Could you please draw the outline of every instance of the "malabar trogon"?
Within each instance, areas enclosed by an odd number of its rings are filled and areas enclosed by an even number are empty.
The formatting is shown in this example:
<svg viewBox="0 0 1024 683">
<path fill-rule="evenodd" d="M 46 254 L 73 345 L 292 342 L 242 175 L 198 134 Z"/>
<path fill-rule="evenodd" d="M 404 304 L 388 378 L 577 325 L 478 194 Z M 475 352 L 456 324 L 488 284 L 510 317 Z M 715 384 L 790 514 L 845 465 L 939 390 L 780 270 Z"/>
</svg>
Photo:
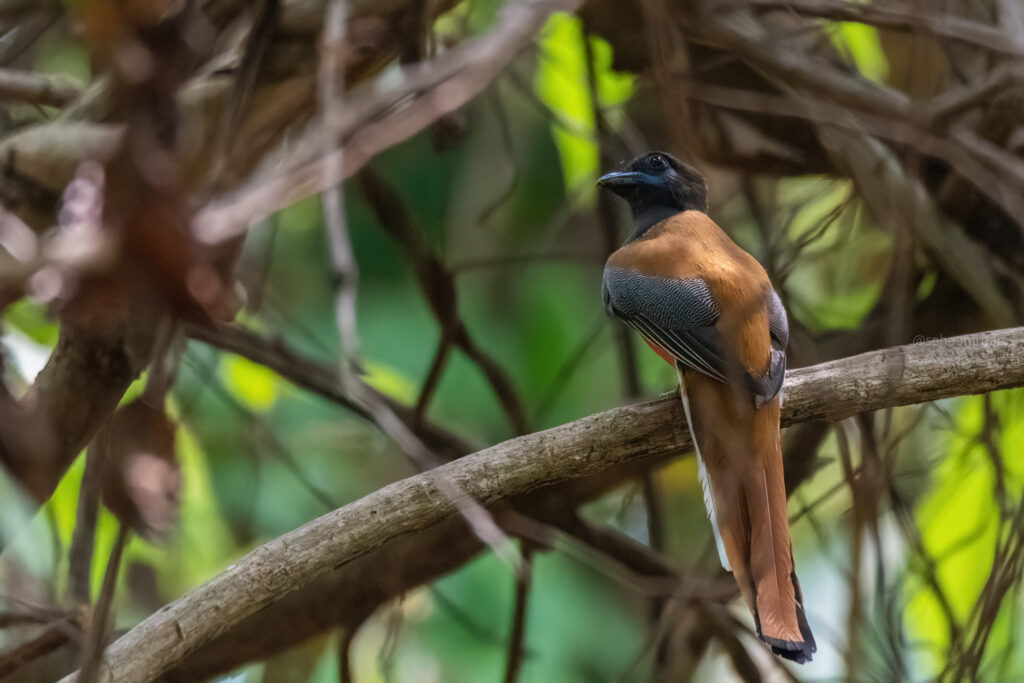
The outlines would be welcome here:
<svg viewBox="0 0 1024 683">
<path fill-rule="evenodd" d="M 780 435 L 780 391 L 785 373 L 788 324 L 785 310 L 763 267 L 729 238 L 707 214 L 707 188 L 700 173 L 668 154 L 656 152 L 635 159 L 623 171 L 604 174 L 598 184 L 629 202 L 635 227 L 625 244 L 609 257 L 603 274 L 603 297 L 606 311 L 640 333 L 653 350 L 677 369 L 684 412 L 693 438 L 705 500 L 723 567 L 732 571 L 753 616 L 759 637 L 778 655 L 798 663 L 809 661 L 817 648 L 805 615 L 800 587 L 795 574 L 788 525 Z"/>
</svg>

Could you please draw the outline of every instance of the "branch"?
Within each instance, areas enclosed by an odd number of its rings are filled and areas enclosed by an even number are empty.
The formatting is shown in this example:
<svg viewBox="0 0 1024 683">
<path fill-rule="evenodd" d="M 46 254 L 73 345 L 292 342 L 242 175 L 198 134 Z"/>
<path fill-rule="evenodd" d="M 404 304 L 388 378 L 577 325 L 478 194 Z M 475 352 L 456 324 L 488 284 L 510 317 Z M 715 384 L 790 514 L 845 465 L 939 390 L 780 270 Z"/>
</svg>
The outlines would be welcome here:
<svg viewBox="0 0 1024 683">
<path fill-rule="evenodd" d="M 65 78 L 33 73 L 12 69 L 0 68 L 0 99 L 20 101 L 30 104 L 64 107 L 79 96 L 80 91 Z"/>
<path fill-rule="evenodd" d="M 1023 56 L 1020 48 L 1007 32 L 982 23 L 962 18 L 951 13 L 927 11 L 911 12 L 879 4 L 864 4 L 842 0 L 743 0 L 733 7 L 745 6 L 755 10 L 772 10 L 790 12 L 807 17 L 826 19 L 832 21 L 851 21 L 888 29 L 919 32 L 977 47 L 1014 56 Z"/>
<path fill-rule="evenodd" d="M 513 612 L 513 621 L 508 646 L 506 660 L 505 683 L 514 683 L 518 681 L 525 654 L 524 647 L 526 625 L 527 605 L 533 578 L 533 548 L 528 545 L 524 544 L 522 551 L 523 561 L 523 567 L 516 578 L 515 595 L 515 600 Z"/>
<path fill-rule="evenodd" d="M 7 678 L 28 664 L 51 653 L 75 638 L 79 637 L 81 628 L 78 615 L 70 615 L 50 625 L 36 636 L 5 651 L 0 653 L 0 678 Z"/>
<path fill-rule="evenodd" d="M 450 343 L 460 350 L 481 372 L 498 400 L 516 435 L 527 432 L 525 410 L 509 375 L 499 363 L 479 347 L 458 311 L 454 276 L 435 253 L 422 232 L 416 229 L 412 219 L 395 190 L 370 169 L 364 169 L 358 178 L 366 200 L 379 223 L 406 251 L 412 261 L 423 294 L 441 329 L 441 344 Z M 436 375 L 438 382 L 442 366 L 438 365 Z"/>
<path fill-rule="evenodd" d="M 122 683 L 155 680 L 237 624 L 308 584 L 389 545 L 448 522 L 456 512 L 453 503 L 436 490 L 429 475 L 421 474 L 396 482 L 255 549 L 218 576 L 144 620 L 107 649 L 107 664 Z M 883 408 L 1024 386 L 1024 327 L 912 344 L 878 351 L 792 371 L 784 388 L 784 425 L 814 420 L 833 421 Z M 615 467 L 654 465 L 690 447 L 677 399 L 664 400 L 617 408 L 555 428 L 510 440 L 438 468 L 434 475 L 443 476 L 488 506 L 554 484 L 602 474 Z M 64 682 L 78 680 L 73 673 Z"/>
<path fill-rule="evenodd" d="M 62 320 L 60 341 L 28 394 L 11 410 L 0 410 L 0 460 L 36 500 L 46 500 L 76 454 L 85 446 L 128 387 L 152 358 L 155 323 L 164 310 L 148 300 L 122 302 L 111 324 L 94 325 L 88 320 Z M 181 164 L 195 184 L 195 195 L 205 198 L 220 196 L 241 186 L 294 126 L 308 118 L 312 93 L 312 69 L 317 52 L 313 41 L 307 49 L 295 50 L 294 40 L 319 31 L 316 3 L 289 3 L 293 20 L 286 11 L 282 23 L 294 22 L 294 31 L 282 35 L 267 59 L 274 63 L 274 72 L 259 80 L 238 123 L 236 139 L 223 166 L 214 170 L 211 155 L 222 151 L 215 141 L 220 113 L 231 104 L 235 81 L 215 73 L 198 75 L 182 88 L 180 106 L 182 126 L 201 131 L 205 138 L 182 150 Z M 117 123 L 87 123 L 87 119 L 117 119 L 110 110 L 110 83 L 97 82 L 56 122 L 22 129 L 0 139 L 0 203 L 40 233 L 54 225 L 60 193 L 84 159 L 109 161 L 123 143 L 124 125 Z M 375 76 L 400 53 L 404 28 L 411 19 L 420 20 L 420 9 L 415 4 L 356 2 L 350 20 L 350 37 L 360 49 L 351 51 L 345 61 L 346 83 L 355 84 Z M 449 0 L 430 4 L 429 17 L 448 9 Z"/>
<path fill-rule="evenodd" d="M 188 336 L 218 349 L 244 357 L 270 369 L 296 386 L 337 404 L 366 419 L 371 419 L 369 412 L 343 389 L 337 367 L 310 360 L 290 350 L 283 342 L 266 339 L 241 327 L 225 325 L 210 327 L 187 323 L 185 330 Z M 416 427 L 417 434 L 437 453 L 448 460 L 474 450 L 463 439 L 435 424 L 424 421 L 417 423 L 413 409 L 378 393 L 376 397 L 386 402 L 408 427 Z M 365 393 L 374 389 L 364 384 L 362 389 Z"/>
<path fill-rule="evenodd" d="M 283 173 L 277 168 L 271 170 L 268 177 L 256 178 L 234 194 L 204 209 L 197 217 L 197 229 L 206 242 L 217 243 L 247 231 L 251 224 L 305 197 L 316 194 L 356 173 L 376 154 L 411 137 L 441 117 L 462 107 L 493 81 L 501 71 L 540 30 L 553 11 L 574 11 L 581 0 L 533 0 L 506 5 L 495 29 L 485 37 L 454 49 L 440 57 L 413 68 L 402 85 L 382 93 L 373 88 L 366 88 L 347 99 L 347 112 L 334 131 L 346 142 L 341 149 L 322 150 L 323 134 L 315 128 L 294 146 L 302 150 Z"/>
</svg>

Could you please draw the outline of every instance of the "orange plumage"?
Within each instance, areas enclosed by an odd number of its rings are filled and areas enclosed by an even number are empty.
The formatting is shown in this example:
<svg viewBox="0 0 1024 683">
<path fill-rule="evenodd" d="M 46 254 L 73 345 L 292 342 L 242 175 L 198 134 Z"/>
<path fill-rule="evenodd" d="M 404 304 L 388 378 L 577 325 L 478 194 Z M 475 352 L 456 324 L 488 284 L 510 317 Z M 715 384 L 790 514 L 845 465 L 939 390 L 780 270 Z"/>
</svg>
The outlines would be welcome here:
<svg viewBox="0 0 1024 683">
<path fill-rule="evenodd" d="M 760 637 L 778 654 L 798 662 L 808 661 L 816 647 L 805 617 L 791 551 L 780 439 L 780 398 L 773 395 L 760 408 L 744 376 L 765 377 L 772 361 L 768 298 L 773 295 L 770 280 L 759 263 L 739 247 L 702 211 L 687 209 L 661 220 L 611 255 L 606 268 L 652 276 L 664 282 L 689 282 L 696 278 L 705 283 L 718 309 L 714 327 L 722 348 L 718 349 L 734 368 L 724 382 L 682 365 L 675 355 L 645 333 L 646 340 L 657 353 L 680 369 L 681 392 L 705 481 L 709 510 L 726 567 L 732 570 L 744 598 L 753 613 Z"/>
</svg>

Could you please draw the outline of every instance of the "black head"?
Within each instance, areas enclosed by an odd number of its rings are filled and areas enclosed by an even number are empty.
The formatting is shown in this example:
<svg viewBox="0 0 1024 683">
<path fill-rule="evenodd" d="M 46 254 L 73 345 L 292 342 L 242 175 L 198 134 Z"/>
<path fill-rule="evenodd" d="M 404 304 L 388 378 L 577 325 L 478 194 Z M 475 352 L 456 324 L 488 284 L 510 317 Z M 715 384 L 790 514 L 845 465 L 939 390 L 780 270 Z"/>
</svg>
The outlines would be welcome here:
<svg viewBox="0 0 1024 683">
<path fill-rule="evenodd" d="M 707 188 L 704 180 L 697 170 L 685 164 L 669 154 L 662 152 L 652 152 L 635 159 L 622 171 L 608 173 L 598 180 L 598 185 L 616 194 L 629 202 L 634 216 L 638 218 L 651 210 L 679 212 L 688 210 L 707 211 Z"/>
</svg>

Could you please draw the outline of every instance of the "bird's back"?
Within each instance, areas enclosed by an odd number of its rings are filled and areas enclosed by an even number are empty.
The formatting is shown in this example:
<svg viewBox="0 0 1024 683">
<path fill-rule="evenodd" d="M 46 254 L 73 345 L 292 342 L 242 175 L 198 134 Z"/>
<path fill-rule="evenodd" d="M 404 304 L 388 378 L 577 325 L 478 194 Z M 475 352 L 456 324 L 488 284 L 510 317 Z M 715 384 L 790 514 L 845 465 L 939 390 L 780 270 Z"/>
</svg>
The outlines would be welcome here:
<svg viewBox="0 0 1024 683">
<path fill-rule="evenodd" d="M 765 302 L 768 294 L 772 291 L 770 281 L 762 266 L 748 253 L 742 249 L 705 213 L 698 211 L 685 211 L 670 217 L 654 226 L 640 239 L 627 243 L 609 257 L 606 267 L 640 271 L 646 275 L 675 280 L 699 279 L 705 282 L 712 295 L 720 304 L 721 315 L 715 325 L 731 346 L 729 350 L 751 375 L 760 376 L 767 372 L 771 358 L 768 319 Z"/>
</svg>

